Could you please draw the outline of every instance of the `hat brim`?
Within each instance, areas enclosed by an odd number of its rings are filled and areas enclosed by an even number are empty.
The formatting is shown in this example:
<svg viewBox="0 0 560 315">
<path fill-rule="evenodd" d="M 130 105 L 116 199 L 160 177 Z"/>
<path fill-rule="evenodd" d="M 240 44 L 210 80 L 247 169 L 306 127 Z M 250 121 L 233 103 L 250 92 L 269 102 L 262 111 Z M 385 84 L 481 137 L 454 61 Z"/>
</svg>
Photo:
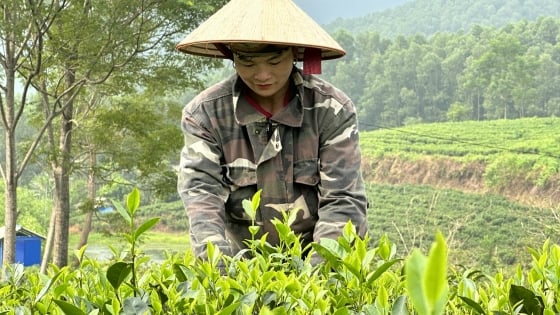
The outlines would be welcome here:
<svg viewBox="0 0 560 315">
<path fill-rule="evenodd" d="M 194 30 L 175 46 L 181 52 L 195 55 L 219 58 L 228 58 L 218 47 L 222 45 L 230 45 L 236 43 L 260 43 L 298 47 L 298 53 L 297 58 L 300 62 L 303 58 L 305 48 L 315 48 L 321 50 L 321 58 L 325 60 L 339 58 L 345 55 L 344 49 L 318 24 L 290 0 L 232 0 Z"/>
</svg>

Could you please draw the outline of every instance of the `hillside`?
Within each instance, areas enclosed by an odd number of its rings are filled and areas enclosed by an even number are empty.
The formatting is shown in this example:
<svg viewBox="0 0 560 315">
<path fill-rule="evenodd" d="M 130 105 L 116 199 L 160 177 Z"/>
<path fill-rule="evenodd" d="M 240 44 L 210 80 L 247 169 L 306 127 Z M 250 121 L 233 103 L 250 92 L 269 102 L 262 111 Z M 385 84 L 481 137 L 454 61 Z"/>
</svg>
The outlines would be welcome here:
<svg viewBox="0 0 560 315">
<path fill-rule="evenodd" d="M 496 194 L 475 194 L 453 189 L 436 189 L 426 185 L 380 184 L 367 183 L 368 197 L 371 205 L 368 214 L 372 239 L 377 240 L 385 234 L 395 245 L 400 256 L 407 256 L 415 247 L 428 252 L 436 231 L 441 231 L 446 238 L 449 245 L 449 259 L 455 266 L 467 266 L 473 270 L 495 271 L 500 270 L 511 272 L 517 264 L 527 267 L 531 262 L 532 258 L 526 250 L 528 247 L 539 248 L 548 239 L 557 243 L 560 239 L 559 220 L 551 209 L 532 207 L 513 202 Z"/>
<path fill-rule="evenodd" d="M 434 0 L 415 0 L 403 4 L 397 7 L 380 12 L 371 13 L 362 17 L 347 19 L 339 19 L 327 25 L 328 30 L 333 31 L 340 29 L 348 30 L 352 35 L 368 31 L 377 32 L 386 37 L 394 37 L 398 35 L 405 35 L 418 34 L 431 35 L 437 32 L 448 32 L 467 31 L 474 25 L 479 25 L 500 27 L 509 23 L 524 19 L 532 21 L 538 17 L 545 16 L 560 17 L 560 6 L 557 0 L 529 0 L 525 1 L 515 0 L 474 0 L 456 1 Z"/>
<path fill-rule="evenodd" d="M 512 200 L 529 206 L 542 207 L 556 207 L 560 202 L 560 124 L 560 118 L 531 118 L 512 120 L 499 120 L 479 122 L 474 121 L 454 123 L 422 124 L 393 129 L 386 129 L 362 133 L 361 140 L 364 157 L 364 176 L 369 182 L 388 184 L 397 184 L 430 185 L 437 188 L 450 188 L 468 192 L 500 194 Z"/>
<path fill-rule="evenodd" d="M 394 7 L 411 0 L 378 0 L 374 1 L 364 0 L 353 1 L 351 6 L 343 1 L 335 0 L 323 0 L 319 1 L 315 0 L 294 0 L 294 2 L 317 22 L 321 24 L 331 23 L 333 21 L 339 18 L 346 19 L 360 17 L 367 13 L 379 12 Z"/>
<path fill-rule="evenodd" d="M 369 217 L 371 231 L 376 236 L 387 234 L 397 245 L 399 252 L 406 253 L 413 247 L 426 248 L 436 230 L 441 230 L 447 237 L 450 244 L 450 260 L 457 264 L 486 269 L 497 269 L 518 264 L 526 265 L 531 262 L 531 257 L 520 250 L 528 247 L 537 248 L 548 238 L 555 242 L 560 239 L 559 219 L 557 215 L 560 193 L 560 118 L 530 118 L 526 119 L 414 125 L 400 128 L 363 132 L 361 136 L 364 173 L 371 205 Z"/>
</svg>

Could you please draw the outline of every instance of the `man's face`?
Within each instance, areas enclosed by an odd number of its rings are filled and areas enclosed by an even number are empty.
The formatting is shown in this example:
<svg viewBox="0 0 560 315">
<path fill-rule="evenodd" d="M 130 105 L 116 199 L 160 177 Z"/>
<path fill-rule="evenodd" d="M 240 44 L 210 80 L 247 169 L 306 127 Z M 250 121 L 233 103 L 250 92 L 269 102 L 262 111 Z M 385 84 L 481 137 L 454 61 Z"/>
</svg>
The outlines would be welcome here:
<svg viewBox="0 0 560 315">
<path fill-rule="evenodd" d="M 293 66 L 294 54 L 291 48 L 287 47 L 280 50 L 269 52 L 259 52 L 255 53 L 247 52 L 234 52 L 234 61 L 236 70 L 239 75 L 245 84 L 255 93 L 257 97 L 264 98 L 271 98 L 277 96 L 283 97 L 289 85 L 288 83 Z"/>
</svg>

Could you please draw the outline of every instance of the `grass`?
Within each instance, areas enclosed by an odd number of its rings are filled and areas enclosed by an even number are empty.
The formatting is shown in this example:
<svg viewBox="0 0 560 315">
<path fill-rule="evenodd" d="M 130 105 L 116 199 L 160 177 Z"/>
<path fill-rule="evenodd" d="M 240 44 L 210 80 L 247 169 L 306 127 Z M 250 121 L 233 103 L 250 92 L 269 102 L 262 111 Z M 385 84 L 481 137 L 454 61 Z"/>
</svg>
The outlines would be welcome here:
<svg viewBox="0 0 560 315">
<path fill-rule="evenodd" d="M 188 232 L 183 233 L 155 231 L 148 231 L 141 238 L 139 244 L 141 251 L 153 257 L 162 257 L 164 252 L 177 253 L 182 253 L 190 250 L 190 245 Z M 85 253 L 91 256 L 103 254 L 108 255 L 111 247 L 121 251 L 129 247 L 125 240 L 121 235 L 109 235 L 102 233 L 92 232 L 88 239 L 88 248 Z M 70 234 L 70 248 L 75 249 L 79 239 L 79 235 L 75 234 Z"/>
<path fill-rule="evenodd" d="M 528 118 L 512 120 L 474 121 L 409 125 L 401 128 L 395 128 L 364 132 L 360 135 L 361 146 L 364 155 L 373 157 L 388 153 L 395 154 L 429 156 L 442 156 L 464 160 L 480 160 L 485 161 L 501 154 L 507 153 L 530 156 L 535 158 L 546 157 L 556 159 L 560 158 L 560 118 L 555 117 L 547 118 Z"/>
<path fill-rule="evenodd" d="M 517 264 L 527 266 L 531 260 L 527 247 L 538 248 L 549 238 L 555 242 L 560 240 L 560 231 L 557 218 L 552 210 L 525 206 L 508 200 L 497 195 L 467 193 L 449 189 L 436 189 L 428 186 L 408 185 L 376 185 L 370 184 L 367 188 L 371 206 L 369 213 L 370 233 L 375 240 L 385 233 L 396 246 L 401 257 L 408 254 L 414 247 L 428 251 L 436 231 L 440 231 L 446 236 L 449 249 L 450 262 L 456 265 L 463 265 L 488 271 L 494 271 L 504 268 L 510 268 Z"/>
</svg>

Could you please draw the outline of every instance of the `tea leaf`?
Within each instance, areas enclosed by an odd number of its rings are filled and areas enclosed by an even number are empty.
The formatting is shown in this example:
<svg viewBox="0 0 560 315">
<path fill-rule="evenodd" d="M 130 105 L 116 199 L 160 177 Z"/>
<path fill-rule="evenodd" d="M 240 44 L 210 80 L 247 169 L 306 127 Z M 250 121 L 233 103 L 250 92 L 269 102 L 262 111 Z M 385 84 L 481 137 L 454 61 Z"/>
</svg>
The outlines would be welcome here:
<svg viewBox="0 0 560 315">
<path fill-rule="evenodd" d="M 528 289 L 521 286 L 514 285 L 512 284 L 510 288 L 509 299 L 511 304 L 514 305 L 520 304 L 522 312 L 528 314 L 543 314 L 544 305 L 542 297 L 535 295 L 535 293 Z"/>
<path fill-rule="evenodd" d="M 61 270 L 50 279 L 49 279 L 45 285 L 41 290 L 37 296 L 34 301 L 34 303 L 36 303 L 41 300 L 52 286 L 60 276 L 63 272 L 63 270 Z"/>
<path fill-rule="evenodd" d="M 242 206 L 246 214 L 250 217 L 252 221 L 254 221 L 256 216 L 256 208 L 253 208 L 252 203 L 251 201 L 245 199 L 245 200 L 242 201 Z"/>
<path fill-rule="evenodd" d="M 472 300 L 466 297 L 461 296 L 457 296 L 470 307 L 478 314 L 486 314 L 483 309 L 479 304 Z"/>
<path fill-rule="evenodd" d="M 407 297 L 405 296 L 399 296 L 393 305 L 391 313 L 393 315 L 408 315 L 407 305 Z"/>
<path fill-rule="evenodd" d="M 71 304 L 61 300 L 54 300 L 54 303 L 62 310 L 64 314 L 73 315 L 86 315 L 86 313 L 79 308 Z"/>
<path fill-rule="evenodd" d="M 123 310 L 121 314 L 127 315 L 148 314 L 149 314 L 149 308 L 146 302 L 144 301 L 139 297 L 131 297 L 133 298 L 128 298 L 124 300 L 123 306 Z"/>
<path fill-rule="evenodd" d="M 367 276 L 367 283 L 368 287 L 372 285 L 372 283 L 376 280 L 386 271 L 397 262 L 402 260 L 400 259 L 397 259 L 386 262 L 380 266 L 372 273 Z"/>
<path fill-rule="evenodd" d="M 277 219 L 273 219 L 273 223 L 278 234 L 280 239 L 285 240 L 290 232 L 291 232 L 291 230 L 289 226 L 283 223 Z"/>
<path fill-rule="evenodd" d="M 179 282 L 186 282 L 188 279 L 193 277 L 193 273 L 192 269 L 189 268 L 183 264 L 175 263 L 173 265 L 173 272 Z"/>
<path fill-rule="evenodd" d="M 107 269 L 106 276 L 108 280 L 116 291 L 124 281 L 130 274 L 132 271 L 132 265 L 128 263 L 124 262 L 116 262 Z"/>
<path fill-rule="evenodd" d="M 356 229 L 355 227 L 350 220 L 345 224 L 345 225 L 342 232 L 343 232 L 342 235 L 344 238 L 344 239 L 348 241 L 348 243 L 353 243 L 354 240 L 356 235 Z"/>
<path fill-rule="evenodd" d="M 134 215 L 134 214 L 139 207 L 140 203 L 140 193 L 138 189 L 134 188 L 127 198 L 127 204 L 128 212 L 129 214 Z"/>
<path fill-rule="evenodd" d="M 208 259 L 212 266 L 216 266 L 219 264 L 220 256 L 221 258 L 221 253 L 219 247 L 215 246 L 212 242 L 208 241 L 207 244 L 207 253 Z"/>
<path fill-rule="evenodd" d="M 253 196 L 251 201 L 252 203 L 252 209 L 256 211 L 256 209 L 258 209 L 260 202 L 261 198 L 260 198 L 262 191 L 262 189 L 259 189 Z"/>
<path fill-rule="evenodd" d="M 116 210 L 119 214 L 127 223 L 129 226 L 132 222 L 132 218 L 131 217 L 124 206 L 120 203 L 115 200 L 112 200 L 112 204 L 114 205 Z"/>
<path fill-rule="evenodd" d="M 333 252 L 332 248 L 330 248 L 326 245 L 331 241 L 336 243 L 336 241 L 328 239 L 324 239 L 319 243 L 311 243 L 312 248 L 324 259 L 334 267 L 338 266 L 340 264 L 340 260 L 339 256 L 342 256 L 340 255 L 342 254 Z"/>
<path fill-rule="evenodd" d="M 388 235 L 383 235 L 379 241 L 377 252 L 382 259 L 387 260 L 391 259 L 394 253 L 395 252 L 394 247 L 389 240 L 387 236 Z"/>
<path fill-rule="evenodd" d="M 255 236 L 258 232 L 260 230 L 260 226 L 249 226 L 248 228 L 249 230 L 251 235 Z"/>
<path fill-rule="evenodd" d="M 405 283 L 407 291 L 415 308 L 419 315 L 430 315 L 431 311 L 429 309 L 425 295 L 425 291 L 423 287 L 423 280 L 424 270 L 427 263 L 427 259 L 418 249 L 414 249 L 411 255 L 407 260 L 405 267 L 406 278 Z"/>
<path fill-rule="evenodd" d="M 342 259 L 345 253 L 344 249 L 343 249 L 337 241 L 332 239 L 326 238 L 324 238 L 320 240 L 320 245 L 330 252 L 331 254 L 340 259 Z"/>
<path fill-rule="evenodd" d="M 159 223 L 160 218 L 152 218 L 142 224 L 136 231 L 134 235 L 134 238 L 137 239 L 142 234 L 153 227 L 158 221 Z"/>
<path fill-rule="evenodd" d="M 287 225 L 290 226 L 296 221 L 298 213 L 301 209 L 299 208 L 295 208 L 290 210 L 289 209 L 289 214 L 288 218 L 286 222 Z"/>
<path fill-rule="evenodd" d="M 241 303 L 239 302 L 235 302 L 219 311 L 216 315 L 228 315 L 234 313 L 234 312 L 238 307 Z"/>
<path fill-rule="evenodd" d="M 433 244 L 428 257 L 426 268 L 423 279 L 425 294 L 433 314 L 442 314 L 447 300 L 448 287 L 447 278 L 447 246 L 444 238 L 441 232 L 437 231 L 435 243 Z"/>
<path fill-rule="evenodd" d="M 356 278 L 361 279 L 361 272 L 360 265 L 361 265 L 360 261 L 352 262 L 344 261 L 342 262 L 346 267 Z"/>
</svg>

